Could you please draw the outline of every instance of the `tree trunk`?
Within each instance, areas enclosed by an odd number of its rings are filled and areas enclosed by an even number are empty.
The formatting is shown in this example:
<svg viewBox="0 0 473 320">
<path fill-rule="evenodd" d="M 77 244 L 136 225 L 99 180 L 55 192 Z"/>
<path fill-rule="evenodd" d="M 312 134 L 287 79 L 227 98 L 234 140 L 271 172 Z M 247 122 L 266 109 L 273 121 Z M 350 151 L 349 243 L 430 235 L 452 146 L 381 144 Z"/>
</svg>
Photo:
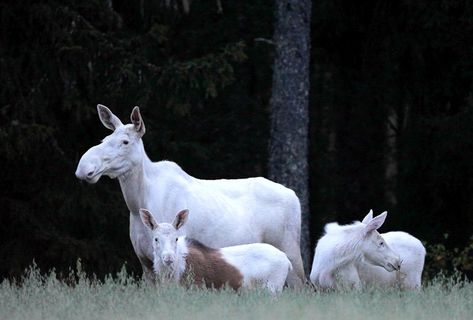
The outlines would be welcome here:
<svg viewBox="0 0 473 320">
<path fill-rule="evenodd" d="M 397 114 L 393 107 L 388 107 L 388 111 L 386 127 L 386 159 L 385 176 L 386 180 L 385 187 L 385 197 L 388 204 L 391 208 L 395 207 L 397 204 L 396 186 L 397 182 L 398 166 L 398 150 L 397 145 L 398 143 L 397 138 L 399 127 L 398 119 Z"/>
<path fill-rule="evenodd" d="M 269 178 L 294 190 L 300 199 L 302 216 L 301 241 L 301 251 L 306 273 L 310 265 L 309 221 L 308 166 L 308 128 L 309 124 L 308 107 L 309 79 L 310 45 L 310 24 L 311 0 L 276 0 L 276 15 L 274 36 L 275 54 L 273 73 L 272 94 L 270 102 L 271 132 L 270 131 L 268 174 Z"/>
</svg>

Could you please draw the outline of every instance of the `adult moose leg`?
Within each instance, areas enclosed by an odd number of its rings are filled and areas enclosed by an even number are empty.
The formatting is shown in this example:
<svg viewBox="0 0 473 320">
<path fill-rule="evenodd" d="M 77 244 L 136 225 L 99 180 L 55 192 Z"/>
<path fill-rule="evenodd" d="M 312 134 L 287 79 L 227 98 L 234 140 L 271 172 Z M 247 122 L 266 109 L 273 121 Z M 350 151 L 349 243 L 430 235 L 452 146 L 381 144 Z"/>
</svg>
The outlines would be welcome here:
<svg viewBox="0 0 473 320">
<path fill-rule="evenodd" d="M 151 261 L 149 259 L 145 258 L 139 258 L 143 271 L 143 277 L 146 281 L 148 283 L 154 284 L 156 281 L 156 276 L 153 270 L 153 265 Z"/>
<path fill-rule="evenodd" d="M 143 270 L 143 278 L 149 283 L 155 283 L 156 278 L 155 274 L 153 270 L 153 261 L 152 248 L 150 236 L 146 234 L 145 227 L 141 221 L 140 217 L 138 217 L 134 214 L 130 212 L 130 239 L 132 243 L 133 248 L 139 260 Z"/>
<path fill-rule="evenodd" d="M 295 236 L 291 234 L 288 230 L 283 238 L 283 242 L 278 247 L 284 252 L 285 252 L 288 258 L 291 262 L 293 269 L 289 273 L 287 279 L 287 284 L 291 287 L 302 287 L 306 281 L 301 254 L 299 242 L 299 235 L 295 240 Z"/>
<path fill-rule="evenodd" d="M 294 193 L 286 210 L 286 226 L 284 230 L 284 234 L 280 237 L 279 243 L 272 243 L 286 254 L 291 263 L 293 268 L 289 273 L 286 282 L 291 287 L 301 287 L 305 284 L 306 280 L 301 253 L 300 244 L 301 222 L 301 210 L 298 198 Z"/>
</svg>

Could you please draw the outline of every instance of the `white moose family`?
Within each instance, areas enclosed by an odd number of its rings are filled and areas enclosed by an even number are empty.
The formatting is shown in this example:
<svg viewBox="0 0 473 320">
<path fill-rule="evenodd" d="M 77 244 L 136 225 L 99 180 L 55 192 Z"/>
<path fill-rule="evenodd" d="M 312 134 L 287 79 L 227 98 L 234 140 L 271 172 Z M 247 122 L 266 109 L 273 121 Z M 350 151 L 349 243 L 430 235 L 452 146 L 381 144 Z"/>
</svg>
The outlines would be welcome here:
<svg viewBox="0 0 473 320">
<path fill-rule="evenodd" d="M 152 162 L 146 154 L 142 139 L 145 132 L 145 125 L 138 107 L 133 108 L 131 115 L 131 124 L 124 124 L 106 107 L 99 104 L 97 108 L 100 120 L 112 133 L 104 138 L 100 144 L 92 147 L 81 157 L 75 175 L 80 179 L 94 184 L 104 175 L 118 179 L 125 201 L 130 212 L 130 237 L 135 252 L 143 268 L 144 277 L 153 282 L 157 277 L 177 282 L 217 288 L 228 286 L 236 290 L 243 288 L 263 288 L 274 294 L 280 292 L 285 284 L 291 287 L 302 287 L 306 282 L 300 249 L 301 211 L 298 197 L 293 191 L 279 184 L 263 178 L 205 180 L 192 177 L 175 163 L 168 161 Z M 419 240 L 404 232 L 389 232 L 381 235 L 377 231 L 386 220 L 386 211 L 374 218 L 371 210 L 363 221 L 344 226 L 333 223 L 325 225 L 325 233 L 317 243 L 309 281 L 319 290 L 336 289 L 360 289 L 366 286 L 397 286 L 407 289 L 419 289 L 425 256 L 425 249 Z"/>
</svg>

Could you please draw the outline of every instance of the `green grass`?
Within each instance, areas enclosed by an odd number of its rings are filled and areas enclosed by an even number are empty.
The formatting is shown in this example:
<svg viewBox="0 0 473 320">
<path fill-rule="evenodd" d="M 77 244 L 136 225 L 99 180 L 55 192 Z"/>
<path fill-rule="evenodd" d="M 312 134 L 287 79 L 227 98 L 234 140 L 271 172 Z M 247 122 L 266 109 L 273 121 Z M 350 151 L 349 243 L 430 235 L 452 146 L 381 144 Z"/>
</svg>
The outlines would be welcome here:
<svg viewBox="0 0 473 320">
<path fill-rule="evenodd" d="M 400 292 L 396 290 L 383 291 L 375 290 L 360 293 L 356 292 L 332 293 L 316 293 L 308 287 L 301 290 L 286 289 L 277 299 L 264 292 L 250 291 L 236 294 L 230 290 L 216 291 L 211 290 L 187 289 L 174 285 L 159 286 L 155 287 L 134 280 L 123 272 L 114 278 L 110 277 L 103 281 L 92 281 L 81 275 L 72 286 L 58 280 L 53 272 L 47 276 L 41 276 L 36 268 L 32 268 L 26 274 L 20 286 L 5 280 L 0 284 L 0 319 L 78 319 L 82 320 L 95 319 L 203 319 L 207 320 L 226 319 L 365 319 L 383 320 L 388 319 L 453 319 L 473 319 L 473 284 L 451 278 L 439 278 L 426 286 L 421 292 Z"/>
</svg>

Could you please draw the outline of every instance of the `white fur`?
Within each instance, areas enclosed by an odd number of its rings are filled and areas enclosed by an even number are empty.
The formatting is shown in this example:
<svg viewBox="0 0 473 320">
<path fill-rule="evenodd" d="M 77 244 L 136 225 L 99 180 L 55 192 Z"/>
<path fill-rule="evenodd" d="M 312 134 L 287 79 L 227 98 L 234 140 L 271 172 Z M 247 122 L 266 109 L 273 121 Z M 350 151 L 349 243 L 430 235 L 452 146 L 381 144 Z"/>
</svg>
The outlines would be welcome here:
<svg viewBox="0 0 473 320">
<path fill-rule="evenodd" d="M 398 287 L 404 289 L 420 289 L 426 251 L 422 243 L 415 237 L 405 232 L 397 231 L 382 234 L 383 237 L 393 250 L 399 254 L 402 262 L 400 270 L 395 272 L 388 272 L 382 268 L 368 264 L 363 261 L 358 262 L 356 266 L 362 283 L 367 286 L 390 287 Z"/>
<path fill-rule="evenodd" d="M 399 268 L 400 262 L 399 256 L 394 252 L 376 230 L 383 224 L 387 213 L 385 212 L 373 219 L 367 224 L 356 222 L 350 225 L 341 226 L 336 223 L 330 223 L 325 226 L 325 235 L 318 241 L 315 252 L 310 278 L 311 282 L 319 289 L 348 289 L 352 288 L 361 289 L 361 281 L 355 264 L 363 260 L 367 263 L 380 266 L 389 271 Z"/>
<path fill-rule="evenodd" d="M 229 264 L 238 269 L 243 277 L 242 288 L 250 288 L 259 287 L 267 289 L 273 294 L 281 292 L 288 274 L 292 267 L 291 263 L 284 252 L 266 243 L 253 243 L 242 245 L 232 246 L 219 249 L 223 259 Z M 179 236 L 178 230 L 184 225 L 187 219 L 187 210 L 183 210 L 177 214 L 173 224 L 165 223 L 157 224 L 150 212 L 142 208 L 140 212 L 143 222 L 152 231 L 153 239 L 154 271 L 159 275 L 165 275 L 169 279 L 178 282 L 180 281 L 186 268 L 188 250 L 186 236 Z M 184 219 L 180 224 L 178 219 Z M 152 221 L 150 224 L 147 219 Z"/>
<path fill-rule="evenodd" d="M 237 268 L 243 274 L 243 288 L 252 288 L 260 286 L 267 289 L 272 293 L 276 293 L 281 292 L 288 274 L 292 269 L 291 263 L 285 253 L 271 245 L 264 243 L 253 243 L 243 245 L 233 246 L 222 248 L 220 250 L 225 260 L 229 263 Z"/>
<path fill-rule="evenodd" d="M 230 180 L 203 180 L 192 177 L 182 170 L 176 163 L 165 161 L 154 163 L 146 155 L 141 137 L 145 134 L 145 128 L 138 107 L 133 108 L 131 124 L 124 125 L 106 106 L 98 105 L 100 119 L 107 128 L 114 130 L 112 134 L 104 138 L 102 143 L 89 149 L 81 158 L 76 171 L 76 176 L 90 183 L 96 183 L 102 175 L 118 178 L 125 200 L 130 211 L 130 236 L 135 252 L 140 260 L 146 277 L 150 280 L 154 278 L 151 266 L 153 259 L 151 240 L 151 233 L 140 221 L 139 208 L 148 208 L 158 221 L 171 221 L 175 212 L 187 208 L 193 212 L 186 229 L 187 234 L 208 246 L 216 248 L 240 244 L 262 242 L 271 244 L 286 253 L 294 268 L 290 273 L 287 280 L 290 285 L 299 286 L 305 280 L 300 250 L 300 239 L 301 217 L 299 200 L 293 191 L 281 185 L 261 177 Z"/>
</svg>

